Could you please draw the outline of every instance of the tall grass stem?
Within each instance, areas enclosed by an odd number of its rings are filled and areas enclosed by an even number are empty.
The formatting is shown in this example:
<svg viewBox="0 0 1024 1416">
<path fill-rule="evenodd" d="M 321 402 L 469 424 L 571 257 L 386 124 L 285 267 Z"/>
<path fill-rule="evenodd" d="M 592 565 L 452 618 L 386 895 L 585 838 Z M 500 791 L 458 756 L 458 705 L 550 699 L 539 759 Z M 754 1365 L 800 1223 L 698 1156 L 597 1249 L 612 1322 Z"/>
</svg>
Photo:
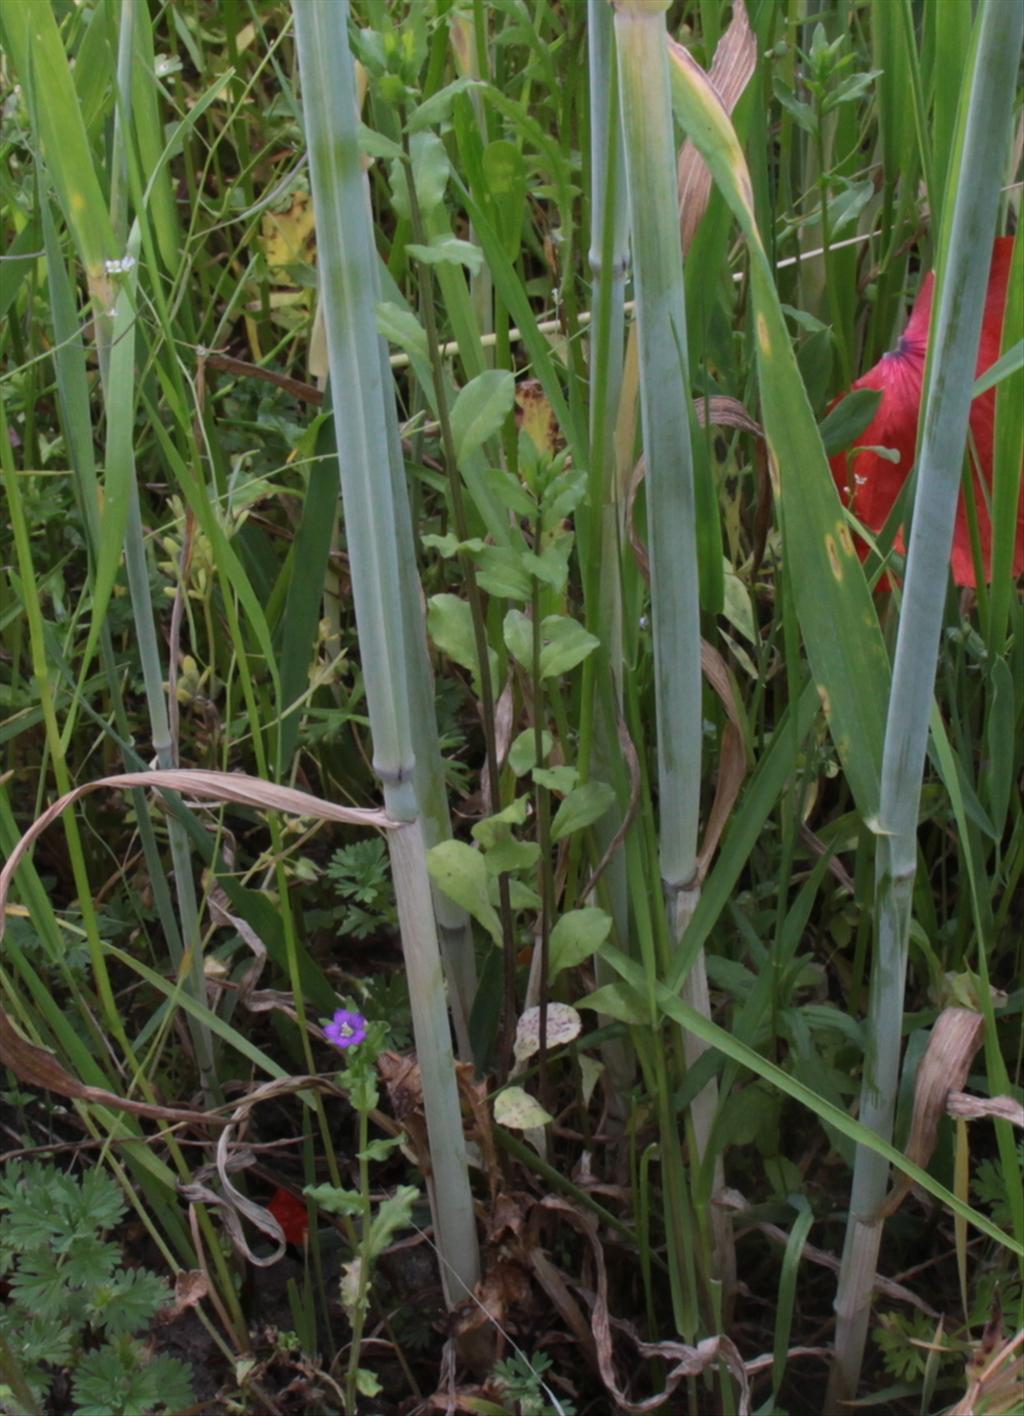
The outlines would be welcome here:
<svg viewBox="0 0 1024 1416">
<path fill-rule="evenodd" d="M 1017 5 L 986 0 L 977 18 L 974 44 L 963 81 L 957 145 L 951 158 L 947 188 L 953 209 L 944 216 L 918 463 L 918 478 L 885 735 L 876 862 L 877 939 L 870 988 L 867 1049 L 860 1107 L 861 1121 L 885 1140 L 890 1140 L 898 1085 L 906 968 L 917 858 L 917 825 L 950 555 L 1005 149 L 1014 102 L 1014 84 L 1024 31 L 1024 11 Z M 888 1182 L 889 1165 L 875 1152 L 857 1148 L 849 1216 L 836 1302 L 837 1325 L 827 1407 L 831 1412 L 856 1394 L 870 1313 L 872 1291 L 883 1227 L 880 1211 Z"/>
<path fill-rule="evenodd" d="M 347 434 L 340 462 L 347 542 L 364 680 L 373 741 L 373 763 L 389 814 L 401 825 L 390 834 L 391 857 L 431 1155 L 431 1195 L 444 1288 L 451 1303 L 460 1302 L 479 1277 L 479 1257 L 443 977 L 415 785 L 404 640 L 413 628 L 404 624 L 395 505 L 391 484 L 385 400 L 395 394 L 384 382 L 374 304 L 377 262 L 361 151 L 354 71 L 348 44 L 348 4 L 312 5 L 298 0 L 293 10 L 316 221 L 321 289 L 335 415 Z"/>
</svg>

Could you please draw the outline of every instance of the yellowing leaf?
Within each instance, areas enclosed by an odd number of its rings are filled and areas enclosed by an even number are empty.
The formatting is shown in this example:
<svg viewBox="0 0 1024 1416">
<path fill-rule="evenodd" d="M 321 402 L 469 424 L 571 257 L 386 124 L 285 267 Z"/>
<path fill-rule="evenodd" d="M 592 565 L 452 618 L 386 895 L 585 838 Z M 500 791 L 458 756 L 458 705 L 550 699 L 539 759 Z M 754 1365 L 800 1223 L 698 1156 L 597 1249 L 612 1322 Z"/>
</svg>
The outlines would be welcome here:
<svg viewBox="0 0 1024 1416">
<path fill-rule="evenodd" d="M 310 263 L 313 252 L 315 219 L 309 193 L 298 192 L 294 195 L 292 206 L 288 212 L 266 212 L 262 219 L 262 242 L 271 278 L 284 267 L 302 262 Z M 278 283 L 282 283 L 279 274 Z"/>
<path fill-rule="evenodd" d="M 511 1086 L 499 1093 L 494 1102 L 494 1118 L 500 1124 L 514 1130 L 530 1130 L 541 1127 L 551 1122 L 553 1118 L 540 1104 L 521 1087 Z"/>
<path fill-rule="evenodd" d="M 517 425 L 530 436 L 539 453 L 552 456 L 563 447 L 565 442 L 550 402 L 544 393 L 542 385 L 538 379 L 525 379 L 519 381 L 516 387 Z"/>
</svg>

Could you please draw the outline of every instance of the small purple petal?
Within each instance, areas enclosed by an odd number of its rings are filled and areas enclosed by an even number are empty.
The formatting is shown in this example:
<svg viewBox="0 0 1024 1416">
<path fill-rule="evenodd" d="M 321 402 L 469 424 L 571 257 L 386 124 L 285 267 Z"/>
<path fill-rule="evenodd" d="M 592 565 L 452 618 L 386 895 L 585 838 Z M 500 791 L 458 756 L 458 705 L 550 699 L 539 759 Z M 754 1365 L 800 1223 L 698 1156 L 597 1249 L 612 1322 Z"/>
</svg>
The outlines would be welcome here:
<svg viewBox="0 0 1024 1416">
<path fill-rule="evenodd" d="M 364 1016 L 354 1011 L 342 1009 L 336 1011 L 331 1022 L 324 1029 L 325 1038 L 339 1049 L 346 1049 L 360 1044 L 365 1040 L 367 1033 L 367 1022 Z"/>
</svg>

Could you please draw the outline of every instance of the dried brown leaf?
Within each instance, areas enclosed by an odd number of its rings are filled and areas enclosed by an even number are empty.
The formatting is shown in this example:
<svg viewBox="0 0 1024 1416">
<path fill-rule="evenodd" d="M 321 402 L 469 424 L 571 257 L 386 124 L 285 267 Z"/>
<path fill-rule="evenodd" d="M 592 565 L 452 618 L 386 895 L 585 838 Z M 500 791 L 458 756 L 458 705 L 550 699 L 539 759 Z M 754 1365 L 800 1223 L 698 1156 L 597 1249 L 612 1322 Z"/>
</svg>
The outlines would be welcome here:
<svg viewBox="0 0 1024 1416">
<path fill-rule="evenodd" d="M 723 736 L 714 798 L 697 859 L 698 875 L 701 882 L 705 877 L 747 772 L 747 757 L 741 719 L 732 678 L 724 659 L 714 647 L 701 639 L 701 663 L 704 676 L 712 686 L 726 713 L 728 720 Z"/>
<path fill-rule="evenodd" d="M 551 404 L 546 395 L 540 379 L 524 378 L 517 382 L 515 394 L 517 428 L 529 435 L 539 453 L 551 457 L 565 446 L 565 440 Z"/>
<path fill-rule="evenodd" d="M 928 1164 L 936 1145 L 939 1123 L 946 1110 L 947 1099 L 951 1091 L 959 1092 L 966 1081 L 972 1060 L 981 1044 L 985 1021 L 981 1014 L 963 1008 L 946 1008 L 935 1022 L 927 1048 L 918 1068 L 910 1135 L 906 1152 L 907 1158 L 922 1168 Z M 881 1217 L 886 1218 L 895 1213 L 911 1188 L 912 1180 L 901 1173 L 881 1209 Z"/>
<path fill-rule="evenodd" d="M 988 1358 L 987 1352 L 980 1352 L 981 1362 L 972 1359 L 968 1367 L 970 1378 L 968 1389 L 962 1400 L 950 1411 L 949 1416 L 1009 1416 L 1020 1411 L 1022 1394 L 1024 1390 L 1024 1358 L 1019 1354 L 1024 1340 L 1024 1329 L 1011 1338 L 1000 1343 L 992 1357 Z"/>
<path fill-rule="evenodd" d="M 719 41 L 708 77 L 726 112 L 731 114 L 755 71 L 757 54 L 756 39 L 750 27 L 744 0 L 733 0 L 733 15 L 729 26 Z M 684 253 L 688 251 L 708 204 L 712 183 L 710 171 L 691 141 L 687 139 L 680 151 L 677 169 L 677 179 L 681 236 Z"/>
<path fill-rule="evenodd" d="M 486 1078 L 477 1079 L 473 1063 L 456 1063 L 456 1071 L 458 1088 L 461 1101 L 472 1119 L 471 1138 L 479 1145 L 484 1172 L 488 1178 L 492 1208 L 496 1205 L 501 1169 L 495 1139 Z"/>
<path fill-rule="evenodd" d="M 968 1120 L 990 1118 L 1008 1121 L 1019 1128 L 1024 1128 L 1024 1106 L 1011 1097 L 1003 1096 L 988 1099 L 977 1097 L 971 1094 L 959 1091 L 951 1091 L 946 1100 L 946 1112 L 953 1117 Z"/>
<path fill-rule="evenodd" d="M 684 1378 L 699 1375 L 711 1367 L 724 1363 L 735 1378 L 739 1389 L 737 1405 L 738 1416 L 750 1416 L 750 1389 L 746 1371 L 737 1349 L 729 1338 L 721 1336 L 707 1338 L 694 1347 L 671 1341 L 648 1343 L 641 1341 L 627 1324 L 612 1319 L 608 1305 L 608 1278 L 596 1218 L 556 1196 L 548 1196 L 541 1202 L 543 1207 L 561 1214 L 588 1240 L 595 1268 L 597 1283 L 591 1316 L 591 1325 L 601 1377 L 606 1389 L 618 1408 L 635 1416 L 661 1409 L 669 1401 Z M 619 1386 L 614 1364 L 612 1326 L 628 1336 L 640 1357 L 659 1360 L 667 1366 L 665 1390 L 643 1401 L 631 1401 Z"/>
<path fill-rule="evenodd" d="M 289 1076 L 272 1080 L 254 1088 L 237 1103 L 218 1138 L 213 1165 L 203 1166 L 194 1172 L 191 1183 L 179 1186 L 179 1191 L 191 1207 L 201 1204 L 219 1209 L 227 1232 L 236 1250 L 256 1267 L 269 1267 L 279 1260 L 285 1249 L 285 1237 L 279 1221 L 268 1209 L 247 1197 L 232 1183 L 231 1174 L 249 1168 L 255 1161 L 254 1152 L 241 1140 L 251 1111 L 259 1103 L 303 1091 L 313 1090 L 335 1095 L 342 1094 L 332 1078 L 316 1076 Z M 275 1247 L 269 1256 L 260 1257 L 248 1246 L 242 1223 L 243 1218 L 274 1242 Z M 215 1178 L 221 1188 L 215 1189 L 212 1184 Z"/>
<path fill-rule="evenodd" d="M 187 1310 L 196 1306 L 209 1295 L 210 1285 L 208 1276 L 203 1269 L 179 1270 L 175 1277 L 175 1290 L 173 1303 L 160 1311 L 157 1316 L 157 1322 L 168 1323 L 174 1320 Z"/>
<path fill-rule="evenodd" d="M 423 1105 L 423 1090 L 420 1069 L 414 1057 L 406 1057 L 386 1050 L 378 1058 L 378 1071 L 388 1092 L 394 1117 L 406 1132 L 422 1173 L 429 1178 L 432 1174 L 425 1116 Z"/>
<path fill-rule="evenodd" d="M 244 774 L 192 769 L 174 769 L 116 774 L 85 783 L 56 800 L 33 823 L 17 843 L 0 873 L 0 940 L 5 930 L 7 899 L 13 875 L 37 838 L 70 806 L 89 793 L 102 789 L 140 788 L 144 790 L 159 790 L 297 816 L 383 830 L 391 829 L 396 825 L 384 811 L 342 807 L 307 793 Z"/>
<path fill-rule="evenodd" d="M 104 1088 L 86 1085 L 68 1071 L 52 1052 L 31 1042 L 20 1033 L 10 1015 L 0 1007 L 0 1061 L 28 1085 L 45 1089 L 69 1099 L 83 1101 L 163 1121 L 225 1125 L 225 1118 L 183 1108 L 176 1108 L 126 1099 Z"/>
</svg>

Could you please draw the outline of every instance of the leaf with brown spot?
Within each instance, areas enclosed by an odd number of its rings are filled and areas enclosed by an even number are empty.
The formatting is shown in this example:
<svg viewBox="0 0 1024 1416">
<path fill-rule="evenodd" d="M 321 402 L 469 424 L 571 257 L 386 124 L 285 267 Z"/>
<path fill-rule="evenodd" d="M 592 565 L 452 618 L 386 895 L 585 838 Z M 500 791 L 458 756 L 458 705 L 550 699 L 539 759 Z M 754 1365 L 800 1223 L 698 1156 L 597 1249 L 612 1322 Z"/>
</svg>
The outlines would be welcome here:
<svg viewBox="0 0 1024 1416">
<path fill-rule="evenodd" d="M 544 392 L 540 379 L 522 379 L 517 383 L 515 396 L 517 427 L 528 434 L 540 454 L 552 457 L 565 446 L 565 441 L 551 405 Z"/>
</svg>

